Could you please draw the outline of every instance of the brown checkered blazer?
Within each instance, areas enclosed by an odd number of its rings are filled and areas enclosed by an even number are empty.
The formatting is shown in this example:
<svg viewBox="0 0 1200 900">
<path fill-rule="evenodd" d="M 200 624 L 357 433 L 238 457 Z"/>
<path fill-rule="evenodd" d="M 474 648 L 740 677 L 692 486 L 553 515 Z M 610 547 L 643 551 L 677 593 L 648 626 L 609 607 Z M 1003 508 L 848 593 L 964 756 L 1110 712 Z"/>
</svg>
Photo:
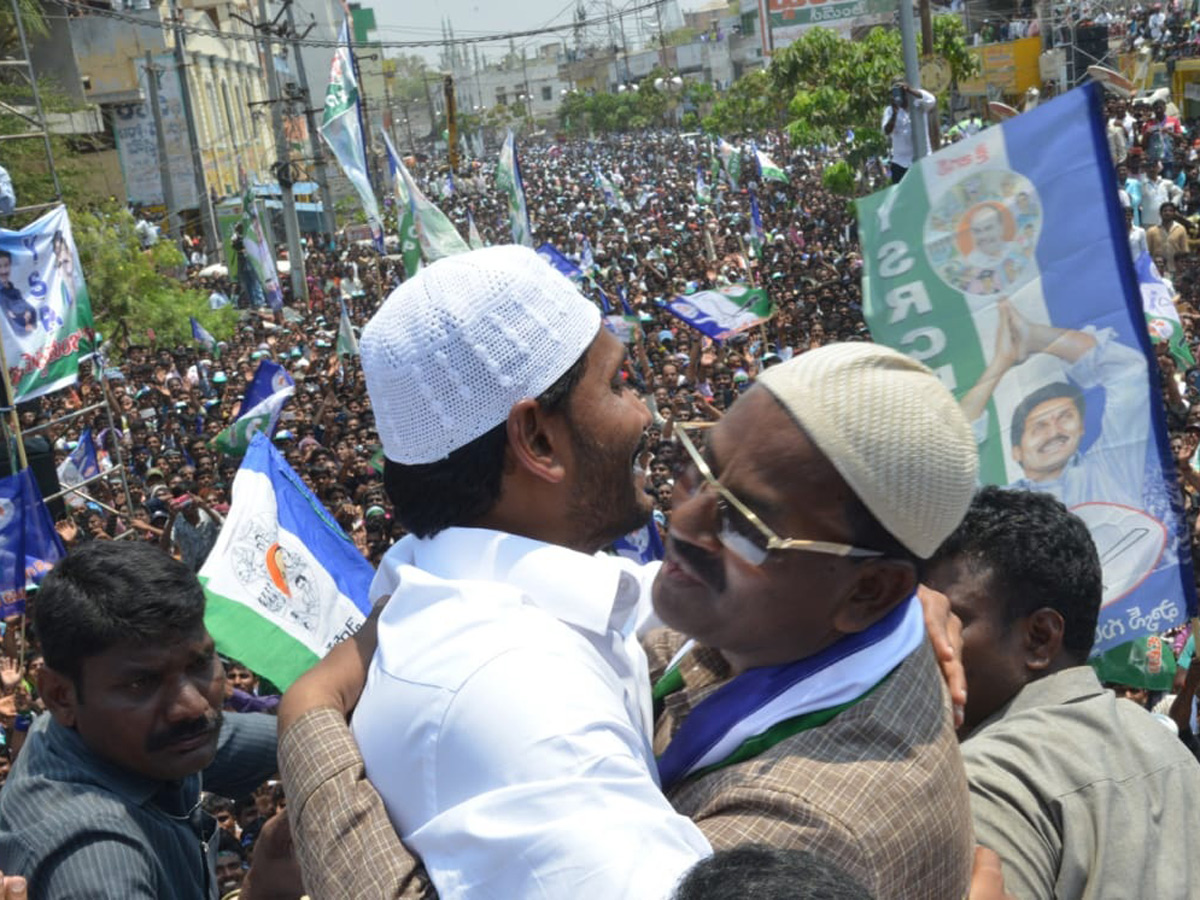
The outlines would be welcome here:
<svg viewBox="0 0 1200 900">
<path fill-rule="evenodd" d="M 841 865 L 873 891 L 878 900 L 960 900 L 966 895 L 970 872 L 972 841 L 966 782 L 937 667 L 927 647 L 905 661 L 881 688 L 826 726 L 791 737 L 759 757 L 678 786 L 669 796 L 677 809 L 695 820 L 717 850 L 749 842 L 807 848 Z M 424 900 L 437 896 L 418 861 L 405 849 L 393 830 L 381 799 L 367 780 L 362 760 L 345 721 L 332 709 L 316 709 L 302 716 L 279 740 L 279 765 L 288 796 L 288 812 L 306 889 L 313 900 Z M 678 727 L 687 710 L 729 677 L 719 654 L 702 651 L 691 656 L 684 670 L 685 689 L 670 697 L 656 733 L 656 748 Z M 655 632 L 646 643 L 656 678 L 683 640 L 677 633 Z"/>
<path fill-rule="evenodd" d="M 904 661 L 878 689 L 825 725 L 790 737 L 754 758 L 679 784 L 667 794 L 675 808 L 695 821 L 717 851 L 747 843 L 806 849 L 845 868 L 879 900 L 961 900 L 969 889 L 973 844 L 967 784 L 939 669 L 927 642 Z M 656 724 L 655 751 L 660 754 L 692 708 L 732 677 L 727 664 L 717 651 L 700 648 L 688 655 L 681 670 L 686 687 L 668 697 Z M 677 633 L 659 630 L 645 640 L 653 679 L 658 677 L 685 639 Z"/>
</svg>

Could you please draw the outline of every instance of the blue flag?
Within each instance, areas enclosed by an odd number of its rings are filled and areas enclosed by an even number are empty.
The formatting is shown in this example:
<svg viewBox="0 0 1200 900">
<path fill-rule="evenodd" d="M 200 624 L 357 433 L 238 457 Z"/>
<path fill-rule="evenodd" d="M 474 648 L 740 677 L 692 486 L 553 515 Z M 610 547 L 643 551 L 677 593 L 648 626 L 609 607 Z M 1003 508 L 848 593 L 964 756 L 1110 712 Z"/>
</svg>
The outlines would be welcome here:
<svg viewBox="0 0 1200 900">
<path fill-rule="evenodd" d="M 595 268 L 594 255 L 589 241 L 586 236 L 583 236 L 581 242 L 582 248 L 580 262 L 580 267 L 585 273 Z"/>
<path fill-rule="evenodd" d="M 36 583 L 65 555 L 65 551 L 30 469 L 25 469 L 0 480 L 0 617 L 22 614 L 25 609 L 25 589 L 28 584 Z"/>
<path fill-rule="evenodd" d="M 583 274 L 580 268 L 572 262 L 552 245 L 547 242 L 538 247 L 536 253 L 562 274 L 571 279 L 577 281 L 581 279 Z"/>
<path fill-rule="evenodd" d="M 642 564 L 653 562 L 663 559 L 664 549 L 656 524 L 652 521 L 638 530 L 614 542 L 612 548 L 616 554 Z"/>
<path fill-rule="evenodd" d="M 1090 83 L 917 161 L 900 184 L 856 201 L 864 259 L 863 313 L 874 339 L 928 364 L 957 396 L 979 443 L 980 482 L 1049 492 L 1079 516 L 1091 531 L 1103 568 L 1103 592 L 1094 653 L 1179 625 L 1196 607 L 1189 532 L 1182 512 L 1157 371 L 1109 155 L 1100 86 Z"/>
<path fill-rule="evenodd" d="M 194 316 L 190 316 L 190 320 L 193 339 L 211 348 L 216 345 L 216 340 L 198 321 Z"/>
<path fill-rule="evenodd" d="M 255 407 L 289 387 L 294 387 L 294 381 L 288 372 L 279 364 L 262 359 L 245 393 L 238 414 L 239 418 Z"/>
<path fill-rule="evenodd" d="M 76 446 L 57 468 L 57 475 L 63 488 L 67 488 L 79 485 L 100 474 L 100 469 L 91 428 L 84 428 Z M 65 500 L 71 507 L 78 508 L 84 506 L 88 498 L 82 491 L 65 494 Z"/>
</svg>

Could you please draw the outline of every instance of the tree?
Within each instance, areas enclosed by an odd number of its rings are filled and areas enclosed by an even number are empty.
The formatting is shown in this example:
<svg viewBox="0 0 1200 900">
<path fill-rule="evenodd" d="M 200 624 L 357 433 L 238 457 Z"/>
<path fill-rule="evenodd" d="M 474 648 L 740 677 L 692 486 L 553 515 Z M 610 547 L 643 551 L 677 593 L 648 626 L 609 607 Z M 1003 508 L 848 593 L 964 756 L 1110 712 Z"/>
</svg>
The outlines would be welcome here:
<svg viewBox="0 0 1200 900">
<path fill-rule="evenodd" d="M 219 339 L 229 336 L 236 324 L 237 312 L 232 306 L 210 311 L 205 293 L 184 286 L 173 274 L 184 267 L 183 255 L 173 241 L 161 241 L 146 251 L 141 250 L 132 215 L 113 202 L 91 211 L 71 213 L 72 228 L 91 302 L 96 327 L 106 338 L 127 334 L 136 342 L 144 340 L 147 327 L 153 329 L 159 341 L 188 344 L 192 339 L 188 316 L 195 316 L 208 331 Z"/>
<path fill-rule="evenodd" d="M 714 104 L 711 113 L 701 119 L 704 129 L 713 134 L 731 135 L 764 130 L 781 125 L 781 114 L 786 102 L 786 95 L 776 88 L 764 70 L 754 70 L 742 76 Z"/>
<path fill-rule="evenodd" d="M 859 166 L 869 158 L 887 153 L 887 141 L 881 126 L 882 111 L 888 103 L 891 84 L 903 77 L 904 70 L 899 32 L 893 29 L 878 26 L 857 42 L 848 40 L 827 29 L 814 28 L 773 56 L 767 75 L 773 90 L 787 97 L 790 120 L 787 127 L 791 140 L 801 146 L 841 143 L 853 132 L 846 156 L 851 165 Z M 977 65 L 973 57 L 967 52 L 964 27 L 958 16 L 939 16 L 934 19 L 934 50 L 947 60 L 955 80 L 971 77 Z"/>
</svg>

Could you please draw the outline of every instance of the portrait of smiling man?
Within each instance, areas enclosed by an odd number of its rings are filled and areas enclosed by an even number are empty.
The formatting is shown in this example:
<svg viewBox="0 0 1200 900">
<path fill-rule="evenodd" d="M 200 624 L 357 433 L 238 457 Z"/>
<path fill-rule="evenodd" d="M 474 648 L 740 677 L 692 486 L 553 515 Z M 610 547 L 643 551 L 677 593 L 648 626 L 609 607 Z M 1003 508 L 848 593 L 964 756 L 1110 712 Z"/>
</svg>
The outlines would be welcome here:
<svg viewBox="0 0 1200 900">
<path fill-rule="evenodd" d="M 218 897 L 215 870 L 218 823 L 200 808 L 201 787 L 232 798 L 246 795 L 275 771 L 275 719 L 262 714 L 223 714 L 224 671 L 203 621 L 205 595 L 191 570 L 153 546 L 138 542 L 96 541 L 75 548 L 45 577 L 33 614 L 46 661 L 38 676 L 38 689 L 50 712 L 35 723 L 0 797 L 0 869 L 28 877 L 32 898 L 88 897 L 199 900 Z"/>
</svg>

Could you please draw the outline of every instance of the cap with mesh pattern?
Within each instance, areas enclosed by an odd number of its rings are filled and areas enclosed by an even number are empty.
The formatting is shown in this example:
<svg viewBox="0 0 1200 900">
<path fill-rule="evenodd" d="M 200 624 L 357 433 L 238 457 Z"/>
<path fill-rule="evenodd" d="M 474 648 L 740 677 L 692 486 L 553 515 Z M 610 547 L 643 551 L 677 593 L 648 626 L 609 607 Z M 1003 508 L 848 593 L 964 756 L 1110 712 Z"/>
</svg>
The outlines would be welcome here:
<svg viewBox="0 0 1200 900">
<path fill-rule="evenodd" d="M 869 343 L 837 343 L 815 349 L 764 371 L 758 380 L 778 400 L 834 466 L 865 506 L 893 537 L 920 558 L 929 558 L 964 518 L 977 485 L 977 450 L 971 429 L 954 397 L 929 368 L 892 349 Z"/>
<path fill-rule="evenodd" d="M 572 283 L 528 248 L 511 245 L 486 248 L 438 260 L 393 291 L 363 330 L 360 347 L 363 370 L 385 457 L 403 465 L 437 462 L 504 421 L 515 402 L 542 394 L 585 353 L 600 329 L 599 309 L 579 293 Z"/>
</svg>

